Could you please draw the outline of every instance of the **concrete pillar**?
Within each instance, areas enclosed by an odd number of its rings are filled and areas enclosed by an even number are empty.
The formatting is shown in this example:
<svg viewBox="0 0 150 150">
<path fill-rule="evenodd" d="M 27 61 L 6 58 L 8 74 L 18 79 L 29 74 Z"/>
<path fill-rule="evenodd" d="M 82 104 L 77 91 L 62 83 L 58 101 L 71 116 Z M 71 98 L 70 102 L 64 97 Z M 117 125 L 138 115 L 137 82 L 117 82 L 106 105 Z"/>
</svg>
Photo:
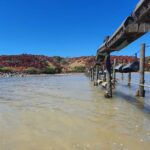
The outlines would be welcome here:
<svg viewBox="0 0 150 150">
<path fill-rule="evenodd" d="M 105 96 L 107 98 L 112 98 L 112 88 L 111 75 L 111 66 L 110 57 L 110 53 L 107 53 L 106 58 L 105 62 L 106 60 L 106 76 L 107 86 L 107 90 Z"/>
<path fill-rule="evenodd" d="M 140 97 L 145 97 L 145 93 L 144 86 L 143 86 L 145 82 L 145 69 L 144 71 L 145 67 L 144 69 L 145 65 L 145 44 L 143 44 L 141 45 L 140 58 L 140 79 L 139 94 Z"/>
</svg>

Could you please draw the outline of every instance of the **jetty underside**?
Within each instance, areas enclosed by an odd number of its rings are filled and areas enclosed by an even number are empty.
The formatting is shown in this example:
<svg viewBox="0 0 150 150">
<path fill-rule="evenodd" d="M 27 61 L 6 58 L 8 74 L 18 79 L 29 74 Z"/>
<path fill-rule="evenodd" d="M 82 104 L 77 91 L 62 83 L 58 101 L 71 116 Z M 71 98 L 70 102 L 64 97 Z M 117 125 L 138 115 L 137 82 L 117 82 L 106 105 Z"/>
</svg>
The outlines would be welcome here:
<svg viewBox="0 0 150 150">
<path fill-rule="evenodd" d="M 104 60 L 106 55 L 114 51 L 118 51 L 127 46 L 131 43 L 136 40 L 140 37 L 147 33 L 150 29 L 150 0 L 141 0 L 131 14 L 131 15 L 126 18 L 121 25 L 114 33 L 111 37 L 108 37 L 102 45 L 98 48 L 96 58 L 96 63 L 98 63 L 98 64 Z"/>
</svg>

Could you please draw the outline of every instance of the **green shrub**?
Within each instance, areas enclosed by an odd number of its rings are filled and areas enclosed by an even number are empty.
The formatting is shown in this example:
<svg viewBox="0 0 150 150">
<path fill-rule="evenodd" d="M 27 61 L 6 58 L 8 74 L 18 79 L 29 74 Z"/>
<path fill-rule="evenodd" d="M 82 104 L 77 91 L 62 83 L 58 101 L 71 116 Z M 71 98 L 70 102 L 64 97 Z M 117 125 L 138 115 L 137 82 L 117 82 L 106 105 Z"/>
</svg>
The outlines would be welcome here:
<svg viewBox="0 0 150 150">
<path fill-rule="evenodd" d="M 67 60 L 63 59 L 62 59 L 60 63 L 63 65 L 68 65 L 69 64 Z"/>
<path fill-rule="evenodd" d="M 24 69 L 24 73 L 31 74 L 40 74 L 41 73 L 39 69 L 33 68 L 29 68 L 25 70 Z"/>
<path fill-rule="evenodd" d="M 55 56 L 53 57 L 54 59 L 57 63 L 61 63 L 61 61 L 65 58 L 63 58 L 59 56 Z"/>
<path fill-rule="evenodd" d="M 67 65 L 68 63 L 68 61 L 64 58 L 59 56 L 55 56 L 53 57 L 55 61 L 56 62 L 63 65 Z"/>
<path fill-rule="evenodd" d="M 47 67 L 43 69 L 42 68 L 42 73 L 47 74 L 55 74 L 56 73 L 56 69 L 55 68 Z"/>
<path fill-rule="evenodd" d="M 31 74 L 51 74 L 60 73 L 60 70 L 57 68 L 47 67 L 42 69 L 38 69 L 31 67 L 33 68 L 29 68 L 25 70 L 24 69 L 24 73 Z"/>
<path fill-rule="evenodd" d="M 85 69 L 87 69 L 83 66 L 77 66 L 73 68 L 72 72 L 75 72 L 80 73 L 85 72 Z"/>
<path fill-rule="evenodd" d="M 0 67 L 0 72 L 5 73 L 12 73 L 14 71 L 10 68 L 4 67 Z"/>
</svg>

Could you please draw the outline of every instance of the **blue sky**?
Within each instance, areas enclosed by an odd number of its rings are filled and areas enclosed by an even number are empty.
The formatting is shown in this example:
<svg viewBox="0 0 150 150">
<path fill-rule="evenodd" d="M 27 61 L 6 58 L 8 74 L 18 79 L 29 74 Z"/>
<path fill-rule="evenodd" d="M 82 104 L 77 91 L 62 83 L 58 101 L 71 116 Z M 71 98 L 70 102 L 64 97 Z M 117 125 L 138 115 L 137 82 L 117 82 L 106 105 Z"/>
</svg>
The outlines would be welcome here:
<svg viewBox="0 0 150 150">
<path fill-rule="evenodd" d="M 101 45 L 103 40 L 106 35 L 111 35 L 127 16 L 131 13 L 138 1 L 139 0 L 123 0 L 125 1 L 117 0 L 52 0 L 0 0 L 0 54 L 18 54 L 25 53 L 38 54 L 42 54 L 52 56 L 56 55 L 68 57 L 88 55 L 95 55 L 97 48 Z M 145 42 L 150 44 L 150 35 L 149 33 L 144 36 L 120 52 L 113 53 L 119 55 L 131 55 L 139 49 L 141 43 Z"/>
</svg>

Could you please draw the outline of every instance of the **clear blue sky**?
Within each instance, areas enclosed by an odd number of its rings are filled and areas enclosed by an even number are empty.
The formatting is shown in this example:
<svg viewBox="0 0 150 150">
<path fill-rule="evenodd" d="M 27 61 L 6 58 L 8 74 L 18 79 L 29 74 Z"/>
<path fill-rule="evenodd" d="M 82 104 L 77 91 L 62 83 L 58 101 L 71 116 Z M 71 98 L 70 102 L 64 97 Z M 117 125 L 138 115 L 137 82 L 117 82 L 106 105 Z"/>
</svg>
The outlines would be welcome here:
<svg viewBox="0 0 150 150">
<path fill-rule="evenodd" d="M 51 56 L 55 55 L 66 56 L 76 56 L 91 55 L 95 55 L 97 48 L 101 45 L 103 40 L 106 35 L 111 35 L 126 17 L 128 15 L 129 15 L 134 8 L 138 1 L 138 0 L 74 0 L 0 0 L 0 54 L 19 54 L 23 53 L 42 54 Z M 132 44 L 127 48 L 120 52 L 116 53 L 118 55 L 126 55 L 133 53 L 139 49 L 140 43 L 145 42 L 150 43 L 150 36 L 149 32 L 147 35 Z"/>
</svg>

